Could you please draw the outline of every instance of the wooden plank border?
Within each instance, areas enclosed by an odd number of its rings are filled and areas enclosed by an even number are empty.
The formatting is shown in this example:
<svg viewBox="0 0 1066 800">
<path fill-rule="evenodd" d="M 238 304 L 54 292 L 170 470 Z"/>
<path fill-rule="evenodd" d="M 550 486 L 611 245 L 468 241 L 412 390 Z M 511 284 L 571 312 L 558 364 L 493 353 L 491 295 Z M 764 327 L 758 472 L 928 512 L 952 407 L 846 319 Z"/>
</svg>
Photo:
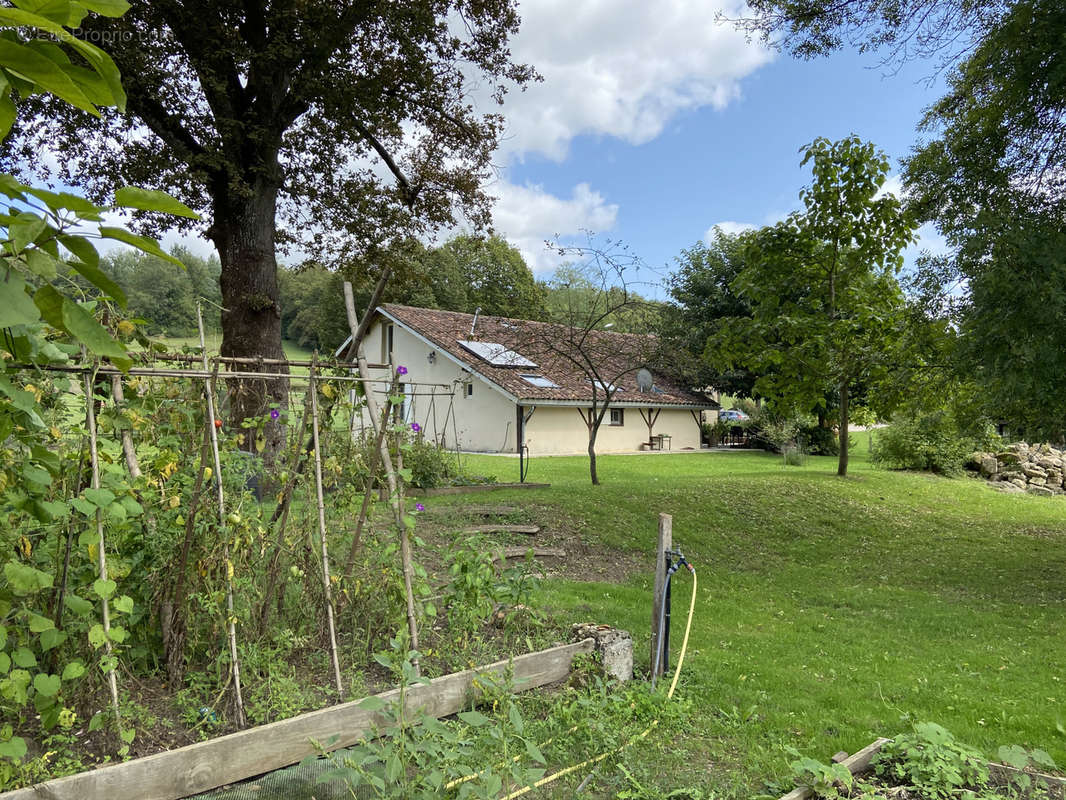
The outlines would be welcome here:
<svg viewBox="0 0 1066 800">
<path fill-rule="evenodd" d="M 879 738 L 869 745 L 851 756 L 839 762 L 846 766 L 853 775 L 858 776 L 868 771 L 873 758 L 885 744 L 892 740 L 887 738 Z M 1066 786 L 1066 778 L 1059 777 L 1037 772 L 1028 772 L 997 762 L 985 762 L 992 774 L 997 772 L 1004 777 L 1008 777 L 1024 774 L 1036 781 L 1040 781 L 1052 786 Z M 813 796 L 813 792 L 809 787 L 801 786 L 780 797 L 778 800 L 806 800 Z"/>
<path fill-rule="evenodd" d="M 880 750 L 884 744 L 888 743 L 892 739 L 884 738 L 879 738 L 866 747 L 840 762 L 854 775 L 858 775 L 867 771 L 873 758 Z M 813 796 L 813 792 L 809 787 L 801 786 L 782 796 L 779 800 L 805 800 Z"/>
<path fill-rule="evenodd" d="M 324 742 L 334 736 L 340 737 L 328 749 L 350 747 L 371 732 L 379 716 L 360 708 L 358 700 L 172 750 L 0 794 L 0 800 L 177 800 L 294 764 L 316 751 L 309 740 Z M 478 675 L 503 674 L 512 664 L 516 692 L 537 688 L 566 678 L 575 655 L 593 652 L 594 640 L 590 638 L 577 643 L 560 646 L 441 677 L 408 690 L 408 709 L 423 708 L 429 715 L 440 717 L 455 713 L 476 697 L 473 681 Z M 377 695 L 387 702 L 397 697 L 398 689 Z"/>
</svg>

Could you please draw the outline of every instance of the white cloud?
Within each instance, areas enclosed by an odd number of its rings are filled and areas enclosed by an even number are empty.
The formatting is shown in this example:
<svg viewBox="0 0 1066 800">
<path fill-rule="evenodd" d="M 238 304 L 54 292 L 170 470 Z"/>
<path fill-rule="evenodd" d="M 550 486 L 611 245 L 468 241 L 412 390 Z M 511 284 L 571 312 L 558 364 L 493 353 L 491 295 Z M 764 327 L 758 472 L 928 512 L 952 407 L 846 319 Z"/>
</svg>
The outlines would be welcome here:
<svg viewBox="0 0 1066 800">
<path fill-rule="evenodd" d="M 710 105 L 718 110 L 740 96 L 739 80 L 773 58 L 769 50 L 748 41 L 728 23 L 715 23 L 717 9 L 728 17 L 740 16 L 744 5 L 731 0 L 719 8 L 694 0 L 536 0 L 528 0 L 521 5 L 522 27 L 511 48 L 515 59 L 533 64 L 545 79 L 521 93 L 511 93 L 504 107 L 509 129 L 502 150 L 513 157 L 536 152 L 557 160 L 565 159 L 570 141 L 579 134 L 609 135 L 636 145 L 654 139 L 678 112 Z"/>
<path fill-rule="evenodd" d="M 755 230 L 756 226 L 750 223 L 731 221 L 721 221 L 708 228 L 703 237 L 705 242 L 709 244 L 714 240 L 715 229 L 719 229 L 724 233 L 728 235 L 734 235 L 748 231 Z"/>
<path fill-rule="evenodd" d="M 888 194 L 893 194 L 900 200 L 904 199 L 905 194 L 902 183 L 902 179 L 899 174 L 894 174 L 889 176 L 875 195 L 876 200 Z"/>
<path fill-rule="evenodd" d="M 518 185 L 503 181 L 488 189 L 496 198 L 494 213 L 494 225 L 501 235 L 519 250 L 534 272 L 544 272 L 557 266 L 561 259 L 544 242 L 559 237 L 565 241 L 586 231 L 601 233 L 611 229 L 616 221 L 618 206 L 607 202 L 601 193 L 592 189 L 587 183 L 579 183 L 573 189 L 569 198 L 561 198 L 551 194 L 538 185 Z"/>
</svg>

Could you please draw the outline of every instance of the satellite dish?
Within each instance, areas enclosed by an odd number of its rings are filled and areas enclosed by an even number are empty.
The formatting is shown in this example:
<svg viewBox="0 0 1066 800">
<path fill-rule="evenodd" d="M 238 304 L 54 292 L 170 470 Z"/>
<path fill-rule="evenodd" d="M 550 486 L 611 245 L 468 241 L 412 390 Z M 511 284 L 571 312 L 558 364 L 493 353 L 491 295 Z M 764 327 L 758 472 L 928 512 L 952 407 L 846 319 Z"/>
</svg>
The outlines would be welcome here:
<svg viewBox="0 0 1066 800">
<path fill-rule="evenodd" d="M 641 368 L 636 375 L 636 379 L 639 391 L 643 393 L 652 391 L 653 386 L 653 377 L 650 371 L 645 368 Z"/>
</svg>

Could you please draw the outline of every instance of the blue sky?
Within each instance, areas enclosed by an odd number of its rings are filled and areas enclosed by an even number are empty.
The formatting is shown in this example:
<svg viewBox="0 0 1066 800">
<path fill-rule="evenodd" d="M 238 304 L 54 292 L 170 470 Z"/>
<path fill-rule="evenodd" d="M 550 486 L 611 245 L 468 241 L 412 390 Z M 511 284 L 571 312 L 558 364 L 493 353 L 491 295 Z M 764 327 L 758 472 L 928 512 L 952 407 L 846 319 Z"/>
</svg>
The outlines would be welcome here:
<svg viewBox="0 0 1066 800">
<path fill-rule="evenodd" d="M 583 228 L 622 241 L 653 268 L 670 268 L 681 249 L 705 237 L 716 222 L 728 229 L 774 222 L 797 206 L 797 194 L 809 175 L 799 167 L 799 148 L 820 135 L 836 140 L 853 132 L 883 148 L 896 166 L 914 143 L 923 109 L 943 93 L 943 83 L 927 84 L 933 64 L 908 64 L 896 74 L 886 75 L 876 56 L 846 51 L 821 60 L 800 61 L 747 42 L 728 25 L 716 25 L 703 4 L 676 0 L 658 0 L 652 12 L 630 2 L 585 0 L 562 44 L 547 29 L 546 16 L 564 27 L 565 4 L 552 0 L 528 0 L 520 7 L 525 25 L 516 43 L 516 54 L 538 66 L 546 81 L 506 106 L 511 132 L 502 149 L 496 225 L 499 232 L 520 248 L 539 275 L 550 273 L 556 259 L 539 244 L 552 235 L 574 236 Z M 939 249 L 938 237 L 926 229 L 923 245 Z M 605 19 L 612 25 L 601 42 Z"/>
</svg>

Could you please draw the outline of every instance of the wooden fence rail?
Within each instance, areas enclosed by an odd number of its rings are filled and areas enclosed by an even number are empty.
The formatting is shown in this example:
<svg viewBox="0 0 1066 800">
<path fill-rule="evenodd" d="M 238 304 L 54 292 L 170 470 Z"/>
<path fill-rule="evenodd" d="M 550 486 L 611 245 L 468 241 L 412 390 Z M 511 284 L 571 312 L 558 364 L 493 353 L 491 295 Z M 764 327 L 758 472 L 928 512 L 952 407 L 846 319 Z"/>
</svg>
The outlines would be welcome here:
<svg viewBox="0 0 1066 800">
<path fill-rule="evenodd" d="M 288 719 L 130 761 L 116 764 L 0 794 L 0 800 L 177 800 L 294 764 L 317 751 L 310 741 L 325 742 L 334 736 L 340 737 L 330 745 L 330 749 L 349 747 L 372 732 L 379 719 L 377 714 L 364 710 L 357 701 L 333 706 Z M 434 679 L 428 684 L 409 688 L 406 703 L 411 710 L 421 707 L 432 716 L 441 717 L 456 713 L 477 697 L 473 682 L 478 675 L 503 675 L 512 663 L 516 692 L 534 689 L 566 678 L 575 655 L 592 652 L 595 644 L 592 639 L 561 646 Z M 377 696 L 388 702 L 399 696 L 396 689 Z"/>
</svg>

